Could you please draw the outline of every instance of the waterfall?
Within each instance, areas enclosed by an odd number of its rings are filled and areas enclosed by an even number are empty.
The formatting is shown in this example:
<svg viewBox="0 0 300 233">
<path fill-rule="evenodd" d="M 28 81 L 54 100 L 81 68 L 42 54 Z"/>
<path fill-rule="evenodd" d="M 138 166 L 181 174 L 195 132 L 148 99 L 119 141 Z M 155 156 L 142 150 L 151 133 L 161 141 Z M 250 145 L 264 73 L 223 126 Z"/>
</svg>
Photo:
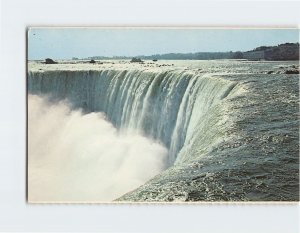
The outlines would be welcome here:
<svg viewBox="0 0 300 233">
<path fill-rule="evenodd" d="M 54 101 L 66 99 L 71 103 L 73 108 L 81 108 L 87 112 L 103 112 L 110 121 L 120 130 L 133 130 L 162 143 L 169 149 L 169 165 L 174 163 L 180 150 L 198 137 L 201 130 L 201 123 L 206 116 L 209 110 L 227 96 L 236 85 L 236 83 L 231 81 L 216 77 L 210 74 L 197 74 L 191 71 L 177 70 L 123 70 L 113 69 L 115 70 L 75 71 L 66 70 L 52 71 L 28 71 L 28 92 L 34 94 L 38 94 L 49 95 L 50 100 Z M 202 132 L 202 137 L 205 137 L 205 132 Z"/>
</svg>

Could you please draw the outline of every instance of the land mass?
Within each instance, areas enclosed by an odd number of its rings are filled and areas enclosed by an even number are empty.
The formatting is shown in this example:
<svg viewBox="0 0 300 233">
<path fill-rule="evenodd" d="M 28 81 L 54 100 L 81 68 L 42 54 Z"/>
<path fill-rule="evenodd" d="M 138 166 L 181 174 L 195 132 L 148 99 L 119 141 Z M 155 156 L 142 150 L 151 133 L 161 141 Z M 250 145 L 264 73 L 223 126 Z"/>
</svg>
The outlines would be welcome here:
<svg viewBox="0 0 300 233">
<path fill-rule="evenodd" d="M 225 52 L 208 52 L 186 53 L 178 53 L 158 54 L 147 56 L 142 55 L 135 57 L 139 59 L 150 60 L 202 60 L 225 59 L 237 59 L 260 60 L 267 60 L 271 61 L 286 60 L 299 60 L 299 43 L 285 43 L 274 46 L 261 46 L 249 51 L 241 51 L 231 52 L 233 51 Z M 93 56 L 84 59 L 102 60 L 117 59 L 130 59 L 133 57 L 121 56 L 108 57 L 104 56 Z M 73 56 L 73 60 L 77 60 L 79 59 Z"/>
</svg>

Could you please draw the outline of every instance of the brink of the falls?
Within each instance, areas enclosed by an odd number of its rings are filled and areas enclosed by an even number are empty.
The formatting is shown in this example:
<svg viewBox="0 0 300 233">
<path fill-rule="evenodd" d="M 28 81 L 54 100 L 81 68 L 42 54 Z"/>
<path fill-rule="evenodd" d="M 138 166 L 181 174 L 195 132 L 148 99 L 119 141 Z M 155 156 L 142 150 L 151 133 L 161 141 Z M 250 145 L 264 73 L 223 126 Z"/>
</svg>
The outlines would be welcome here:
<svg viewBox="0 0 300 233">
<path fill-rule="evenodd" d="M 140 64 L 123 64 L 95 66 L 87 64 L 57 64 L 49 66 L 33 62 L 28 65 L 28 92 L 33 95 L 46 96 L 49 103 L 57 103 L 61 101 L 68 101 L 70 109 L 75 111 L 81 109 L 83 114 L 100 113 L 120 132 L 135 132 L 167 148 L 166 170 L 157 175 L 143 185 L 118 198 L 118 201 L 277 201 L 294 201 L 299 199 L 298 140 L 298 76 L 278 73 L 266 74 L 264 70 L 276 70 L 280 63 L 266 63 L 263 67 L 254 62 L 246 65 L 240 61 L 216 61 L 209 63 L 202 62 L 198 64 L 183 62 L 171 67 L 145 67 Z"/>
</svg>

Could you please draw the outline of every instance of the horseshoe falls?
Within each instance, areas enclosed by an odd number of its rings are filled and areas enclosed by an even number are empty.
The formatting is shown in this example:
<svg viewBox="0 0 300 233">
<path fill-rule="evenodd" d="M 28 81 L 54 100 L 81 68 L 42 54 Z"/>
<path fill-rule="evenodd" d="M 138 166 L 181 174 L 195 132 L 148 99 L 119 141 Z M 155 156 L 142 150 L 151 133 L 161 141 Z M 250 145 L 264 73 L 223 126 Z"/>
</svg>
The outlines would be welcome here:
<svg viewBox="0 0 300 233">
<path fill-rule="evenodd" d="M 220 61 L 165 61 L 132 64 L 126 61 L 108 61 L 103 64 L 89 64 L 81 62 L 46 65 L 38 62 L 30 62 L 28 66 L 28 83 L 29 191 L 32 201 L 41 202 L 49 200 L 54 202 L 115 201 L 135 202 L 230 201 L 295 201 L 299 199 L 298 112 L 298 75 L 282 73 L 282 66 L 286 69 L 296 65 L 292 62 L 250 62 L 222 60 Z M 47 178 L 39 180 L 32 178 L 45 170 L 49 171 Z M 48 194 L 53 190 L 63 190 L 49 195 L 36 195 L 39 191 L 48 187 Z M 50 169 L 46 164 L 55 164 Z M 43 144 L 47 150 L 40 150 Z"/>
</svg>

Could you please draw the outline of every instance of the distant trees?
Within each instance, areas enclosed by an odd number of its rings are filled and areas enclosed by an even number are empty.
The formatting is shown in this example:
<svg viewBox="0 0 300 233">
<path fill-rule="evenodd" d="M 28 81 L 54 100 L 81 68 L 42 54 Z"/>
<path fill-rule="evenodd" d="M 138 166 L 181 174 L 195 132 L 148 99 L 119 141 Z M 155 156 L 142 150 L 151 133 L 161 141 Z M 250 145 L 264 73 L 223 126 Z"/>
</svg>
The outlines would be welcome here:
<svg viewBox="0 0 300 233">
<path fill-rule="evenodd" d="M 136 58 L 134 56 L 131 60 L 131 62 L 141 62 L 143 61 L 139 58 Z"/>
<path fill-rule="evenodd" d="M 131 62 L 143 62 L 142 59 L 155 61 L 158 60 L 201 60 L 224 59 L 243 59 L 247 58 L 244 55 L 250 52 L 265 52 L 266 60 L 299 60 L 299 43 L 284 43 L 286 44 L 281 44 L 277 46 L 261 46 L 254 49 L 250 51 L 244 52 L 239 51 L 233 52 L 232 51 L 226 52 L 207 52 L 185 53 L 176 53 L 160 54 L 156 54 L 148 56 L 139 56 L 139 58 L 135 57 L 131 58 Z M 108 59 L 106 60 L 113 59 L 130 59 L 129 57 L 123 56 L 106 57 L 102 56 L 94 56 L 92 57 L 88 57 L 88 59 L 103 60 Z"/>
<path fill-rule="evenodd" d="M 243 59 L 243 53 L 240 51 L 236 51 L 238 52 L 234 52 L 233 51 L 232 56 L 231 58 L 234 59 Z"/>
<path fill-rule="evenodd" d="M 251 52 L 255 52 L 260 51 L 264 52 L 264 59 L 267 60 L 275 61 L 278 60 L 299 60 L 299 43 L 283 43 L 285 44 L 280 44 L 277 46 L 261 46 L 256 48 L 251 51 L 248 51 L 248 53 Z"/>
</svg>

